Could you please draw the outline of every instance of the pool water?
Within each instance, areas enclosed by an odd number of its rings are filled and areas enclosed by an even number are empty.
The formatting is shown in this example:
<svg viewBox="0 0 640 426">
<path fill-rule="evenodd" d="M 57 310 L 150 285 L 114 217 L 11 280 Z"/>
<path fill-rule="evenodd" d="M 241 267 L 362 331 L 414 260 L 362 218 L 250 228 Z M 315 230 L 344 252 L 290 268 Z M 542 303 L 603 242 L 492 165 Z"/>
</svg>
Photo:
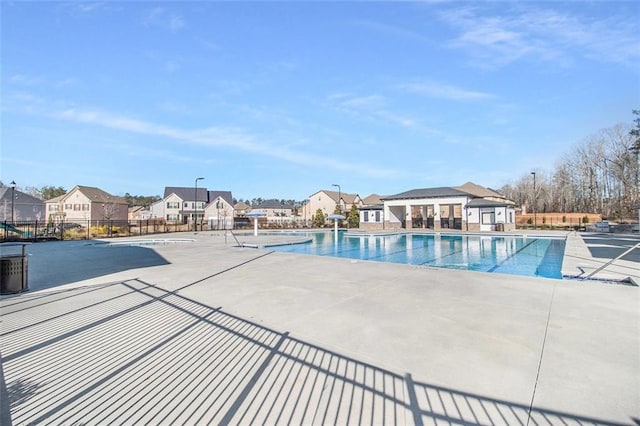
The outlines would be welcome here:
<svg viewBox="0 0 640 426">
<path fill-rule="evenodd" d="M 269 248 L 277 251 L 299 253 L 355 259 L 399 263 L 414 265 L 541 277 L 562 279 L 561 269 L 566 240 L 558 238 L 470 235 L 424 234 L 411 234 L 376 236 L 347 235 L 341 231 L 336 242 L 333 233 L 315 233 L 311 243 L 274 247 Z"/>
</svg>

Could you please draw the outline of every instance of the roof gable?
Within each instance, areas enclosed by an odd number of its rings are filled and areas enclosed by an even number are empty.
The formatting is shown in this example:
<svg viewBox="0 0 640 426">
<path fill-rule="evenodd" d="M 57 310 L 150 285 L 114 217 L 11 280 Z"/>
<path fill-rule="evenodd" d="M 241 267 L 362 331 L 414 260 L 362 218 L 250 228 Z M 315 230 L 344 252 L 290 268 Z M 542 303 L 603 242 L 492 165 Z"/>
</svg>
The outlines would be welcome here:
<svg viewBox="0 0 640 426">
<path fill-rule="evenodd" d="M 462 185 L 454 188 L 462 191 L 477 197 L 497 197 L 504 198 L 501 194 L 487 188 L 479 185 L 472 182 L 467 182 Z"/>
<path fill-rule="evenodd" d="M 232 206 L 233 206 L 233 199 L 231 191 L 208 191 L 208 202 L 210 203 L 217 199 L 218 197 L 222 198 L 225 202 Z"/>
</svg>

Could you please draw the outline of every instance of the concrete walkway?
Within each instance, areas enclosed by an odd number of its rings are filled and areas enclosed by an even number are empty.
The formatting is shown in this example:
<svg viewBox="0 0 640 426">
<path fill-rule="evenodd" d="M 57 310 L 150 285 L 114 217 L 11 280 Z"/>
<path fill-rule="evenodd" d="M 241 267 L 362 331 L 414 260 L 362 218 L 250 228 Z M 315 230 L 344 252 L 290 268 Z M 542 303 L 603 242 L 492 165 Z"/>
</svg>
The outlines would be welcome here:
<svg viewBox="0 0 640 426">
<path fill-rule="evenodd" d="M 30 276 L 33 292 L 1 298 L 2 326 L 0 331 L 2 410 L 1 424 L 140 424 L 291 424 L 622 424 L 634 424 L 640 416 L 640 295 L 638 287 L 583 281 L 541 279 L 299 255 L 236 247 L 219 235 L 203 233 L 166 236 L 195 241 L 147 247 L 101 247 L 69 242 L 31 245 Z M 259 245 L 271 243 L 265 235 Z"/>
</svg>

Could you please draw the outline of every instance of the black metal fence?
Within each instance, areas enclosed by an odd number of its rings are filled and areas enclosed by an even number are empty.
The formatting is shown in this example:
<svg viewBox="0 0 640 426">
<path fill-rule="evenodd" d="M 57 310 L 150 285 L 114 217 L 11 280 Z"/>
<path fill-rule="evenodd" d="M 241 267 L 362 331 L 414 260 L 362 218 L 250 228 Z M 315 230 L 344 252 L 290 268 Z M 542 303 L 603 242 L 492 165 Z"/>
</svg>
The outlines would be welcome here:
<svg viewBox="0 0 640 426">
<path fill-rule="evenodd" d="M 63 240 L 126 237 L 161 233 L 180 232 L 194 230 L 194 223 L 188 224 L 174 223 L 151 219 L 147 220 L 126 221 L 114 220 L 59 222 L 54 223 L 43 221 L 10 221 L 0 222 L 0 241 L 27 241 L 50 240 Z M 203 230 L 202 226 L 198 223 L 197 230 Z"/>
</svg>

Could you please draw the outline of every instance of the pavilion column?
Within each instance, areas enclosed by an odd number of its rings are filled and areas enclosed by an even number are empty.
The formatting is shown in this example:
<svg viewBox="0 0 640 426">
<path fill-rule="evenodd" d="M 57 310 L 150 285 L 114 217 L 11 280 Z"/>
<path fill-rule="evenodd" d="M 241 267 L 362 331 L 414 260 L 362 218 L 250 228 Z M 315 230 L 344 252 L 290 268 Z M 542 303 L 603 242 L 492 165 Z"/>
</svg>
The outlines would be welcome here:
<svg viewBox="0 0 640 426">
<path fill-rule="evenodd" d="M 440 230 L 441 228 L 441 217 L 440 206 L 438 203 L 434 203 L 433 207 L 434 211 L 434 230 Z"/>
</svg>

